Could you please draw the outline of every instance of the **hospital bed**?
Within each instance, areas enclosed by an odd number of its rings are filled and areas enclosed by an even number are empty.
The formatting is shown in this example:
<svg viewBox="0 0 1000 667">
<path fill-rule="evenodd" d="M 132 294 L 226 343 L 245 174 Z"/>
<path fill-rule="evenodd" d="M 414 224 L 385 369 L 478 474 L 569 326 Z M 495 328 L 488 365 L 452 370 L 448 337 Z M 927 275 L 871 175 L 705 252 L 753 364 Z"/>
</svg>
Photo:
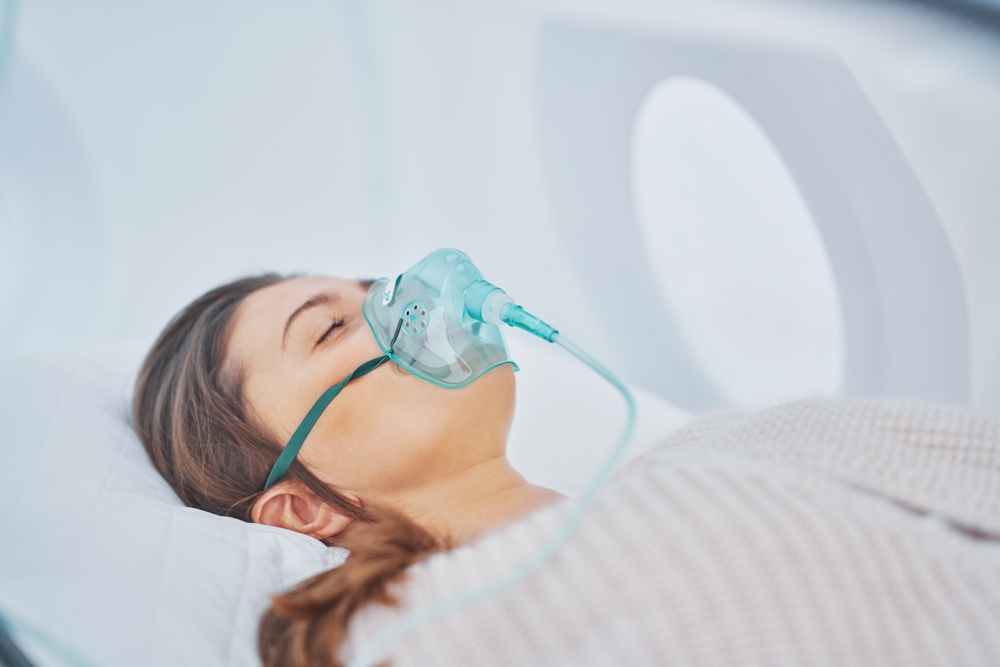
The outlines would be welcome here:
<svg viewBox="0 0 1000 667">
<path fill-rule="evenodd" d="M 17 622 L 10 631 L 38 665 L 68 665 L 67 653 L 94 665 L 254 665 L 254 628 L 269 595 L 340 561 L 345 554 L 299 535 L 186 509 L 149 464 L 127 421 L 134 368 L 165 321 L 195 295 L 230 278 L 265 270 L 389 276 L 437 246 L 459 246 L 501 286 L 622 374 L 641 398 L 634 458 L 698 414 L 812 396 L 925 398 L 1000 416 L 999 285 L 1000 201 L 988 184 L 1000 170 L 1000 45 L 990 29 L 934 9 L 887 3 L 678 3 L 481 3 L 171 3 L 170 7 L 131 7 L 103 1 L 89 4 L 3 2 L 0 143 L 0 609 Z M 510 458 L 533 481 L 573 495 L 611 442 L 622 413 L 614 391 L 546 345 L 509 335 L 512 352 L 522 369 Z"/>
</svg>

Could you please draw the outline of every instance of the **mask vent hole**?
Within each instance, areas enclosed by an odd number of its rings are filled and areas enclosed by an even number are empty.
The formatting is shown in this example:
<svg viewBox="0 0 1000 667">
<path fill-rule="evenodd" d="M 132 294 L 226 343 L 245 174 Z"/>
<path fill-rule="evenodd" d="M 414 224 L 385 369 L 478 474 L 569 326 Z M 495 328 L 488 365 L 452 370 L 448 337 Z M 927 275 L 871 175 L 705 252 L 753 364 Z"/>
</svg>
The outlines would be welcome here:
<svg viewBox="0 0 1000 667">
<path fill-rule="evenodd" d="M 404 324 L 403 331 L 409 335 L 416 335 L 422 333 L 426 330 L 428 322 L 426 306 L 419 302 L 410 302 L 403 309 L 402 317 Z"/>
</svg>

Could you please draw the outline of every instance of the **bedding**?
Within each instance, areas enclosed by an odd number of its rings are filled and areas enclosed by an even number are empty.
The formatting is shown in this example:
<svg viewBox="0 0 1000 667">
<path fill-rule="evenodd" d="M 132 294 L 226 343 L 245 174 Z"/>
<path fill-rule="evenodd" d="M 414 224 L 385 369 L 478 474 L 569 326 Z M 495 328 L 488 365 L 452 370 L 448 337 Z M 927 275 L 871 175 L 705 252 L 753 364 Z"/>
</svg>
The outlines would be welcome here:
<svg viewBox="0 0 1000 667">
<path fill-rule="evenodd" d="M 131 387 L 144 345 L 134 351 L 87 351 L 69 356 L 40 355 L 0 360 L 0 610 L 39 630 L 95 667 L 257 666 L 256 626 L 270 596 L 317 572 L 338 565 L 346 554 L 300 534 L 211 515 L 184 506 L 152 467 L 128 422 Z M 616 435 L 624 409 L 616 392 L 553 346 L 523 341 L 511 341 L 511 350 L 520 363 L 517 413 L 511 436 L 511 459 L 530 480 L 570 493 L 580 488 Z M 639 419 L 634 456 L 689 419 L 687 414 L 647 393 L 639 392 Z M 65 665 L 28 636 L 18 640 L 40 665 Z"/>
<path fill-rule="evenodd" d="M 752 414 L 719 414 L 696 420 L 617 474 L 567 543 L 540 569 L 501 593 L 431 622 L 401 639 L 388 654 L 394 667 L 525 665 L 571 666 L 646 665 L 722 666 L 727 665 L 1000 665 L 1000 422 L 955 408 L 899 401 L 844 402 L 807 400 Z M 395 588 L 401 607 L 368 606 L 354 620 L 342 654 L 348 659 L 407 611 L 424 607 L 493 580 L 532 555 L 568 511 L 564 501 L 468 545 L 416 564 Z"/>
</svg>

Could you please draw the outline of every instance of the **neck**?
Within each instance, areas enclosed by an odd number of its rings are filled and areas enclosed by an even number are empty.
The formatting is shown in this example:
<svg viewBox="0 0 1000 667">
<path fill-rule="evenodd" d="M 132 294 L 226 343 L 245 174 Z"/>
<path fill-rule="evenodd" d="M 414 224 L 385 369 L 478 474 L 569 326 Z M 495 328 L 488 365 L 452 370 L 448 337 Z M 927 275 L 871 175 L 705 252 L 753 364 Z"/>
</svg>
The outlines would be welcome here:
<svg viewBox="0 0 1000 667">
<path fill-rule="evenodd" d="M 403 511 L 418 524 L 443 539 L 452 546 L 463 544 L 500 525 L 509 522 L 564 496 L 554 491 L 530 484 L 511 467 L 505 456 L 499 456 L 475 464 L 451 475 L 431 482 L 395 499 L 392 504 Z"/>
</svg>

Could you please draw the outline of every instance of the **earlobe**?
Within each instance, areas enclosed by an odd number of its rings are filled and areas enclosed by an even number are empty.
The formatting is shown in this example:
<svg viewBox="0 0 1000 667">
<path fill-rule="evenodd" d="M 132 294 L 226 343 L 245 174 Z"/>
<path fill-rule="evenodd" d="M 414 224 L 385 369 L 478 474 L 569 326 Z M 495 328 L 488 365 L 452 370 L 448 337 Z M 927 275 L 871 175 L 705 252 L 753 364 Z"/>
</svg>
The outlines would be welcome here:
<svg viewBox="0 0 1000 667">
<path fill-rule="evenodd" d="M 256 523 L 286 528 L 322 540 L 337 534 L 349 525 L 353 519 L 336 511 L 297 480 L 286 480 L 277 484 L 262 494 L 255 503 L 252 509 L 252 521 Z"/>
</svg>

